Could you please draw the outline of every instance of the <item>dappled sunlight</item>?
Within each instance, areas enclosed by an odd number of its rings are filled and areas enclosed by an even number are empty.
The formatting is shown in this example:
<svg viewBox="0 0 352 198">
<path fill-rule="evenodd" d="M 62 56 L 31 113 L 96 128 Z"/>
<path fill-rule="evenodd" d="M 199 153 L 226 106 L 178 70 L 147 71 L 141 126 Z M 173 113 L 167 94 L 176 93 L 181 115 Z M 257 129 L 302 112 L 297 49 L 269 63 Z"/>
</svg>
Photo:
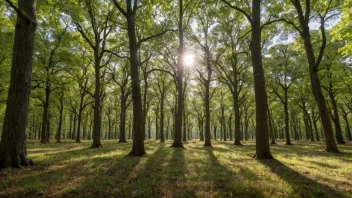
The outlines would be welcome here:
<svg viewBox="0 0 352 198">
<path fill-rule="evenodd" d="M 29 145 L 29 151 L 36 151 L 29 155 L 37 165 L 30 167 L 26 167 L 20 170 L 6 169 L 0 172 L 1 182 L 0 186 L 1 196 L 15 196 L 19 195 L 34 196 L 61 196 L 75 197 L 79 196 L 114 197 L 232 197 L 293 197 L 329 195 L 334 196 L 351 196 L 352 177 L 350 173 L 352 166 L 352 156 L 347 146 L 341 146 L 342 154 L 334 154 L 323 152 L 324 146 L 323 142 L 317 142 L 309 147 L 309 141 L 294 142 L 294 146 L 286 146 L 283 142 L 270 146 L 276 161 L 267 160 L 259 161 L 252 158 L 255 150 L 255 145 L 253 141 L 243 141 L 244 146 L 235 146 L 232 141 L 212 141 L 213 147 L 203 147 L 204 142 L 197 140 L 190 140 L 184 143 L 185 149 L 179 148 L 169 148 L 173 141 L 167 140 L 164 144 L 156 140 L 146 140 L 145 145 L 147 154 L 142 157 L 135 157 L 127 156 L 131 148 L 131 142 L 126 144 L 119 144 L 115 141 L 103 141 L 103 149 L 89 149 L 90 141 L 84 141 L 80 144 L 75 143 L 55 144 L 46 144 L 44 148 L 36 148 L 43 146 L 38 142 L 33 142 Z"/>
</svg>

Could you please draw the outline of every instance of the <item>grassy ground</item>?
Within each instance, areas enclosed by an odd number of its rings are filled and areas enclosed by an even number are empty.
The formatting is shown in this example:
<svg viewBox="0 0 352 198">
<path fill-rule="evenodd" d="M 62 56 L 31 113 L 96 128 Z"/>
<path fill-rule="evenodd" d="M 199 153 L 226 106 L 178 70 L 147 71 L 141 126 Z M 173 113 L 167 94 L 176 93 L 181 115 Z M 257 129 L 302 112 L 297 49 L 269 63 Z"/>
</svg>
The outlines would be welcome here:
<svg viewBox="0 0 352 198">
<path fill-rule="evenodd" d="M 28 155 L 36 162 L 35 166 L 21 169 L 5 169 L 0 171 L 0 197 L 13 197 L 17 196 L 28 197 L 146 197 L 335 197 L 352 197 L 352 143 L 339 147 L 343 154 L 333 154 L 324 152 L 324 142 L 310 142 L 302 140 L 297 142 L 292 146 L 286 146 L 282 141 L 270 148 L 276 160 L 257 160 L 251 159 L 255 149 L 254 141 L 243 142 L 244 146 L 235 146 L 230 142 L 213 141 L 213 148 L 203 148 L 201 142 L 194 140 L 185 143 L 186 149 L 179 149 L 169 148 L 171 141 L 161 144 L 154 140 L 149 140 L 145 142 L 147 153 L 146 157 L 126 157 L 131 148 L 131 143 L 125 144 L 119 144 L 114 141 L 103 141 L 103 149 L 89 149 L 91 142 L 85 141 L 79 144 L 68 142 L 60 144 L 53 143 L 41 145 L 38 141 L 28 141 Z"/>
</svg>

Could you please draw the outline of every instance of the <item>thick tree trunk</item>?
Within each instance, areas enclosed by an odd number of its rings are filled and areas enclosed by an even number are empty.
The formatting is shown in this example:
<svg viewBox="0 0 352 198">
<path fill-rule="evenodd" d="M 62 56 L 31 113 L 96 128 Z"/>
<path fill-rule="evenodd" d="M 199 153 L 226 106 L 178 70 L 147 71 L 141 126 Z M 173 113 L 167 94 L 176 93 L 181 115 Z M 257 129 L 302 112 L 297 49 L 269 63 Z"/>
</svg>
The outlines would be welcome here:
<svg viewBox="0 0 352 198">
<path fill-rule="evenodd" d="M 205 83 L 205 141 L 204 146 L 206 147 L 210 147 L 212 146 L 211 141 L 210 124 L 210 80 L 207 80 Z M 207 58 L 207 64 L 210 65 L 209 60 L 209 58 Z M 208 66 L 208 70 L 211 70 L 210 66 Z M 208 73 L 208 78 L 209 76 L 209 71 Z"/>
<path fill-rule="evenodd" d="M 131 150 L 130 155 L 138 156 L 142 156 L 146 153 L 144 146 L 144 137 L 143 133 L 144 133 L 142 125 L 143 125 L 143 118 L 142 103 L 140 83 L 139 72 L 139 67 L 140 65 L 138 57 L 138 50 L 137 41 L 135 33 L 135 13 L 132 6 L 132 1 L 129 1 L 127 7 L 127 12 L 126 14 L 128 30 L 129 45 L 130 51 L 131 76 L 132 95 L 133 111 L 133 145 Z"/>
<path fill-rule="evenodd" d="M 13 53 L 10 85 L 8 93 L 7 103 L 0 145 L 0 169 L 10 164 L 14 167 L 20 167 L 20 165 L 27 166 L 32 164 L 31 160 L 27 160 L 26 145 L 26 136 L 25 132 L 28 120 L 28 107 L 31 88 L 31 82 L 34 42 L 34 38 L 36 27 L 36 0 L 18 0 L 18 8 L 25 13 L 28 19 L 23 16 L 18 15 L 15 28 L 15 36 L 13 48 Z"/>
<path fill-rule="evenodd" d="M 270 152 L 269 138 L 268 131 L 267 113 L 268 109 L 267 101 L 266 86 L 262 61 L 261 33 L 261 27 L 260 23 L 261 19 L 261 0 L 252 0 L 252 20 L 251 24 L 252 30 L 252 36 L 250 45 L 253 69 L 255 93 L 256 109 L 256 158 L 261 159 L 269 159 L 273 158 Z"/>
<path fill-rule="evenodd" d="M 94 64 L 95 70 L 95 84 L 94 103 L 94 112 L 93 131 L 93 142 L 91 146 L 91 148 L 98 148 L 102 147 L 101 140 L 101 111 L 102 107 L 101 102 L 101 97 L 100 95 L 101 91 L 100 72 L 100 65 L 101 59 L 98 54 L 98 49 L 94 49 L 95 65 Z"/>
</svg>

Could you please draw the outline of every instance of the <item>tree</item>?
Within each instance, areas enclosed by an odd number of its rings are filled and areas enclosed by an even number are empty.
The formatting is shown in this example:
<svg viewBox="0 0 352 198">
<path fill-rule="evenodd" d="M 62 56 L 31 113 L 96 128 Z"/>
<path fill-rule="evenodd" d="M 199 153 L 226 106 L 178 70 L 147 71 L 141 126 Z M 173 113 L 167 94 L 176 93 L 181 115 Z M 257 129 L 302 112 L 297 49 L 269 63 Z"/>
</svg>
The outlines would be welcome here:
<svg viewBox="0 0 352 198">
<path fill-rule="evenodd" d="M 309 67 L 309 73 L 312 91 L 315 100 L 318 108 L 324 131 L 326 144 L 326 151 L 338 153 L 339 151 L 337 147 L 334 139 L 332 127 L 326 102 L 326 100 L 322 92 L 321 83 L 320 79 L 318 75 L 319 69 L 320 64 L 323 58 L 326 45 L 326 36 L 325 23 L 336 15 L 332 9 L 339 2 L 331 0 L 324 2 L 315 2 L 314 5 L 320 5 L 312 8 L 312 0 L 305 0 L 305 7 L 303 8 L 300 0 L 291 0 L 290 2 L 294 7 L 296 13 L 289 13 L 291 14 L 290 18 L 298 19 L 298 25 L 294 22 L 283 19 L 286 23 L 290 25 L 298 32 L 301 37 L 303 41 L 307 59 Z M 314 50 L 310 30 L 309 23 L 313 14 L 312 11 L 316 12 L 315 16 L 320 20 L 320 30 L 322 39 L 319 52 L 317 56 Z"/>
<path fill-rule="evenodd" d="M 248 20 L 251 26 L 251 33 L 250 48 L 252 61 L 254 80 L 254 87 L 256 106 L 256 152 L 255 157 L 259 159 L 272 159 L 273 157 L 270 151 L 267 116 L 268 107 L 265 80 L 262 59 L 261 35 L 263 26 L 261 26 L 261 0 L 252 0 L 251 9 L 251 16 L 248 10 L 246 11 L 239 7 L 235 6 L 231 4 L 225 0 L 221 0 L 231 8 L 243 14 Z"/>
<path fill-rule="evenodd" d="M 248 71 L 249 65 L 249 59 L 245 44 L 242 39 L 243 30 L 243 22 L 239 20 L 236 16 L 228 16 L 220 22 L 219 35 L 223 35 L 222 44 L 225 48 L 218 53 L 216 63 L 216 67 L 218 71 L 219 81 L 228 86 L 233 98 L 233 103 L 235 126 L 235 138 L 234 145 L 243 145 L 240 141 L 241 137 L 241 131 L 240 127 L 241 123 L 240 114 L 240 105 L 244 102 L 248 87 L 249 79 L 249 75 Z M 227 41 L 230 39 L 230 42 Z"/>
<path fill-rule="evenodd" d="M 132 150 L 129 155 L 142 156 L 145 154 L 144 143 L 143 118 L 142 103 L 140 83 L 139 72 L 139 67 L 141 64 L 138 54 L 139 49 L 142 43 L 146 42 L 152 39 L 163 35 L 169 31 L 169 29 L 163 30 L 159 33 L 146 37 L 137 40 L 136 33 L 136 18 L 137 12 L 141 6 L 138 2 L 138 0 L 126 0 L 126 9 L 125 11 L 117 1 L 118 0 L 112 0 L 115 6 L 126 19 L 127 23 L 127 28 L 129 43 L 129 52 L 130 56 L 129 58 L 131 66 L 130 68 L 131 74 L 132 97 L 133 111 L 133 129 L 134 133 Z"/>
<path fill-rule="evenodd" d="M 288 45 L 278 45 L 270 49 L 272 56 L 267 64 L 271 69 L 269 76 L 274 80 L 271 84 L 269 81 L 269 85 L 272 91 L 283 105 L 284 109 L 285 117 L 285 125 L 286 145 L 292 145 L 290 138 L 290 134 L 289 132 L 290 126 L 288 102 L 289 101 L 288 94 L 290 88 L 297 78 L 297 74 L 294 72 L 300 70 L 294 67 L 294 57 L 293 51 L 289 49 Z"/>
<path fill-rule="evenodd" d="M 86 42 L 90 47 L 93 52 L 93 58 L 95 78 L 94 105 L 94 114 L 93 137 L 93 142 L 91 148 L 97 148 L 102 147 L 100 140 L 101 138 L 101 122 L 103 91 L 104 93 L 102 78 L 103 80 L 106 73 L 106 65 L 110 62 L 112 55 L 110 48 L 113 46 L 109 46 L 108 40 L 111 35 L 116 27 L 112 24 L 115 14 L 115 10 L 105 2 L 100 1 L 96 0 L 86 0 L 78 3 L 79 7 L 77 7 L 73 10 L 84 10 L 82 16 L 78 15 L 77 17 L 77 13 L 70 13 L 74 21 L 74 23 L 78 31 Z M 103 73 L 101 73 L 101 68 L 104 68 Z M 110 55 L 106 57 L 106 55 L 108 52 Z M 98 7 L 102 8 L 104 9 L 98 9 Z M 83 22 L 87 21 L 88 23 Z"/>
<path fill-rule="evenodd" d="M 6 110 L 0 145 L 0 169 L 10 164 L 14 167 L 27 166 L 32 164 L 31 160 L 27 160 L 26 141 L 25 132 L 28 120 L 28 107 L 31 88 L 31 81 L 33 57 L 34 45 L 34 36 L 37 25 L 36 18 L 36 10 L 37 0 L 18 0 L 18 6 L 14 5 L 10 0 L 6 0 L 12 8 L 16 11 L 17 15 L 13 52 L 11 75 L 11 79 L 8 94 Z"/>
<path fill-rule="evenodd" d="M 112 70 L 112 80 L 118 85 L 120 96 L 119 94 L 120 106 L 120 120 L 119 131 L 120 129 L 119 143 L 127 143 L 126 138 L 126 121 L 127 109 L 131 102 L 132 101 L 128 99 L 131 94 L 131 90 L 129 82 L 130 82 L 130 75 L 128 69 L 128 64 L 126 63 L 122 63 L 122 64 L 118 71 Z"/>
<path fill-rule="evenodd" d="M 67 56 L 67 53 L 64 52 L 63 45 L 66 38 L 67 30 L 68 24 L 61 24 L 61 22 L 56 22 L 55 15 L 50 15 L 42 19 L 42 20 L 47 18 L 48 22 L 43 22 L 41 27 L 38 30 L 38 37 L 36 41 L 36 60 L 35 65 L 35 69 L 33 73 L 33 85 L 32 89 L 42 89 L 44 92 L 44 98 L 42 98 L 40 93 L 36 94 L 36 98 L 42 102 L 43 110 L 42 120 L 41 137 L 41 143 L 45 143 L 49 142 L 50 136 L 47 130 L 48 126 L 49 118 L 48 120 L 50 106 L 51 102 L 51 96 L 54 91 L 60 88 L 59 82 L 60 78 L 59 74 L 64 70 L 66 65 L 63 64 L 63 58 Z"/>
</svg>

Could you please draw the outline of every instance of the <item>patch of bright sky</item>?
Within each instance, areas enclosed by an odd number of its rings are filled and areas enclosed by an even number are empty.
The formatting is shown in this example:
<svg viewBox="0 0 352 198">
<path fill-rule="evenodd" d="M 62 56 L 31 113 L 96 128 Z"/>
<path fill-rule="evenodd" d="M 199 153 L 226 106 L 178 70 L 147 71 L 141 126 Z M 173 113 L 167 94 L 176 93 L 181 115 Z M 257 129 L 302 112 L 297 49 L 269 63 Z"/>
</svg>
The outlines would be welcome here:
<svg viewBox="0 0 352 198">
<path fill-rule="evenodd" d="M 273 44 L 271 46 L 281 43 L 286 44 L 292 43 L 297 35 L 298 34 L 292 34 L 292 33 L 288 35 L 286 39 L 283 40 L 282 38 L 283 34 L 279 34 L 273 38 Z M 326 23 L 326 29 L 329 30 L 333 28 L 340 20 L 340 17 L 336 18 L 338 19 L 332 20 L 330 22 Z M 320 27 L 320 23 L 318 21 L 314 20 L 309 23 L 310 30 L 318 30 Z"/>
</svg>

